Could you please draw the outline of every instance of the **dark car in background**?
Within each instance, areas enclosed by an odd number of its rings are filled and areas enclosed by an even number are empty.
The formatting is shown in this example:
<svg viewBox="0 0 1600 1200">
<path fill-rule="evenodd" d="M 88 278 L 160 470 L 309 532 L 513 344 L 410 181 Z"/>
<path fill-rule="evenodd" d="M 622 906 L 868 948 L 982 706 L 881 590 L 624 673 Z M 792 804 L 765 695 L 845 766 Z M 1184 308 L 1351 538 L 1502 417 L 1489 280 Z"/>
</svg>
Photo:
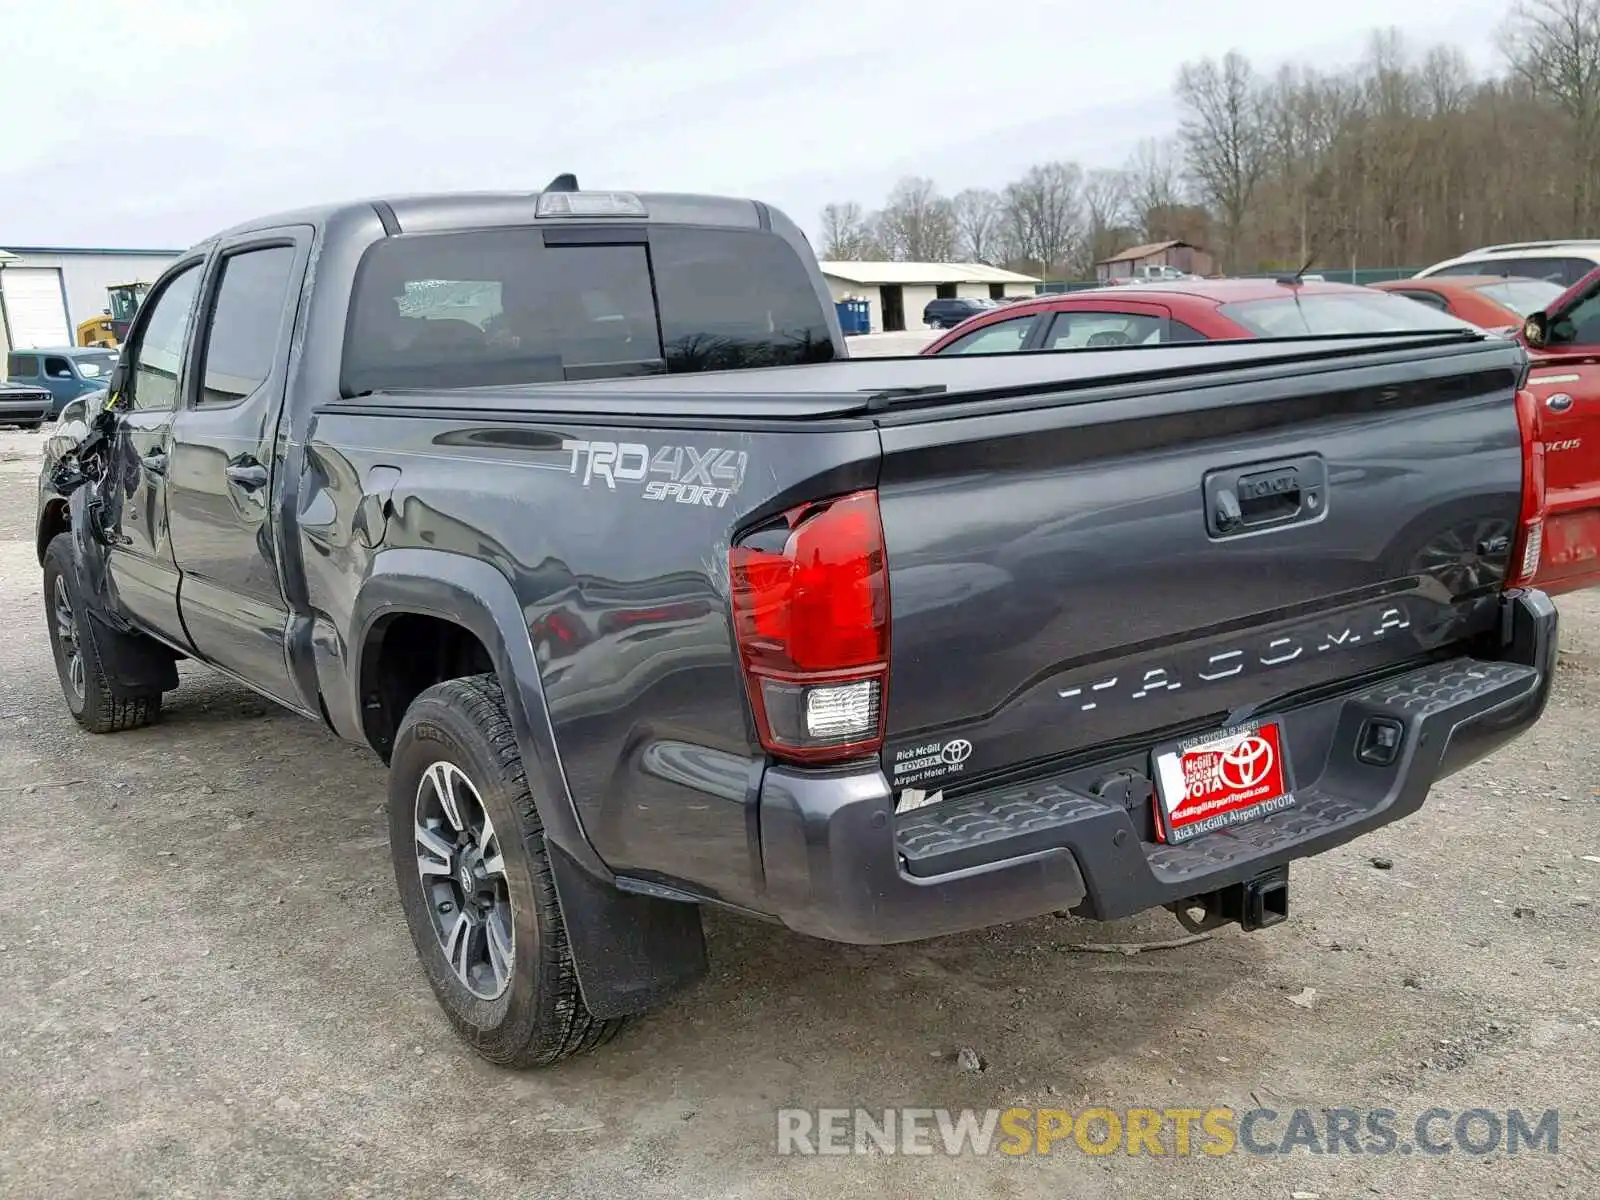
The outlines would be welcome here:
<svg viewBox="0 0 1600 1200">
<path fill-rule="evenodd" d="M 932 328 L 951 328 L 977 314 L 995 309 L 998 305 L 994 300 L 971 297 L 935 298 L 924 306 L 922 322 Z"/>
</svg>

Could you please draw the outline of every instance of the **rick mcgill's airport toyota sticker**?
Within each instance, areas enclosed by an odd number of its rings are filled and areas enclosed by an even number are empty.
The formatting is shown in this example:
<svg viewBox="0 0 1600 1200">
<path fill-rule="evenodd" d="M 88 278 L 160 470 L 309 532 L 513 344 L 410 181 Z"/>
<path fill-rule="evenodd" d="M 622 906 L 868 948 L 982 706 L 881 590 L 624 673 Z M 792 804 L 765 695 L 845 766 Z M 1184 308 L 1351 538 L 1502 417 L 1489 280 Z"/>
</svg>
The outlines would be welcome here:
<svg viewBox="0 0 1600 1200">
<path fill-rule="evenodd" d="M 1233 826 L 1294 806 L 1295 800 L 1288 787 L 1280 730 L 1276 722 L 1238 728 L 1179 745 L 1157 755 L 1158 833 L 1164 841 L 1178 843 L 1205 833 Z"/>
<path fill-rule="evenodd" d="M 932 741 L 899 749 L 895 752 L 892 773 L 894 787 L 901 787 L 926 780 L 942 778 L 961 773 L 973 751 L 973 744 L 966 739 L 956 738 L 942 741 Z"/>
</svg>

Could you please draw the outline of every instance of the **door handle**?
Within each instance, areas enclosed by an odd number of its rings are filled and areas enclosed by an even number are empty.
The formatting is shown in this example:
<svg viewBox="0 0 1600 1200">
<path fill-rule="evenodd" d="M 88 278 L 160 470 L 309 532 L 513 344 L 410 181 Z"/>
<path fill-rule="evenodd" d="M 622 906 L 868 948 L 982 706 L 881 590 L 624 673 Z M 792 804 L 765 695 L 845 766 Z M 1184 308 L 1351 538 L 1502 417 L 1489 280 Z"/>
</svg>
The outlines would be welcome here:
<svg viewBox="0 0 1600 1200">
<path fill-rule="evenodd" d="M 251 459 L 241 462 L 229 464 L 225 469 L 225 476 L 228 481 L 248 491 L 258 490 L 268 483 L 268 473 L 265 467 Z"/>
<path fill-rule="evenodd" d="M 168 456 L 164 451 L 158 450 L 141 457 L 140 461 L 145 471 L 153 475 L 162 476 L 166 474 L 168 463 Z"/>
</svg>

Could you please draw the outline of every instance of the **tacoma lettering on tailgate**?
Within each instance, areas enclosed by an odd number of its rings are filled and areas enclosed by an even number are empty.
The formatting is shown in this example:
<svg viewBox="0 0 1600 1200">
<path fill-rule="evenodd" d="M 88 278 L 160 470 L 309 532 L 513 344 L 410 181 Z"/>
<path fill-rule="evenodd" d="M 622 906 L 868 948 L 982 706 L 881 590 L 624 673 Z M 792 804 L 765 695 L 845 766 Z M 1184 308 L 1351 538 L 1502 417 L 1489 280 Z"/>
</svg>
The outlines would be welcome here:
<svg viewBox="0 0 1600 1200">
<path fill-rule="evenodd" d="M 1203 662 L 1149 667 L 1072 687 L 1057 688 L 1059 697 L 1087 713 L 1110 701 L 1136 701 L 1189 686 L 1200 687 L 1245 673 L 1275 668 L 1307 657 L 1337 652 L 1374 642 L 1411 627 L 1411 620 L 1404 607 L 1393 604 L 1377 609 L 1246 642 L 1211 653 Z"/>
</svg>

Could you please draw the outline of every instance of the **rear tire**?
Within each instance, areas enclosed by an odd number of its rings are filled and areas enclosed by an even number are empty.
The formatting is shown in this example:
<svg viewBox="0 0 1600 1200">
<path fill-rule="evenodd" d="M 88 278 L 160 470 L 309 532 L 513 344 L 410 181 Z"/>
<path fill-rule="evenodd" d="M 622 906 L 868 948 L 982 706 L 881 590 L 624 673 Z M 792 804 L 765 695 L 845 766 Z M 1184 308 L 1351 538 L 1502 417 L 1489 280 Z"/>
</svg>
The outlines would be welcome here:
<svg viewBox="0 0 1600 1200">
<path fill-rule="evenodd" d="M 498 681 L 489 674 L 442 682 L 423 691 L 408 709 L 396 737 L 390 765 L 389 798 L 391 852 L 401 901 L 423 969 L 438 1001 L 462 1038 L 489 1062 L 512 1067 L 546 1066 L 609 1042 L 626 1021 L 596 1019 L 583 1003 L 539 820 Z"/>
<path fill-rule="evenodd" d="M 55 536 L 47 547 L 44 564 L 44 597 L 53 655 L 65 699 L 75 720 L 88 732 L 100 734 L 130 730 L 152 723 L 159 715 L 162 698 L 161 690 L 129 690 L 114 686 L 120 635 L 97 624 L 88 614 L 79 586 L 69 532 Z"/>
</svg>

